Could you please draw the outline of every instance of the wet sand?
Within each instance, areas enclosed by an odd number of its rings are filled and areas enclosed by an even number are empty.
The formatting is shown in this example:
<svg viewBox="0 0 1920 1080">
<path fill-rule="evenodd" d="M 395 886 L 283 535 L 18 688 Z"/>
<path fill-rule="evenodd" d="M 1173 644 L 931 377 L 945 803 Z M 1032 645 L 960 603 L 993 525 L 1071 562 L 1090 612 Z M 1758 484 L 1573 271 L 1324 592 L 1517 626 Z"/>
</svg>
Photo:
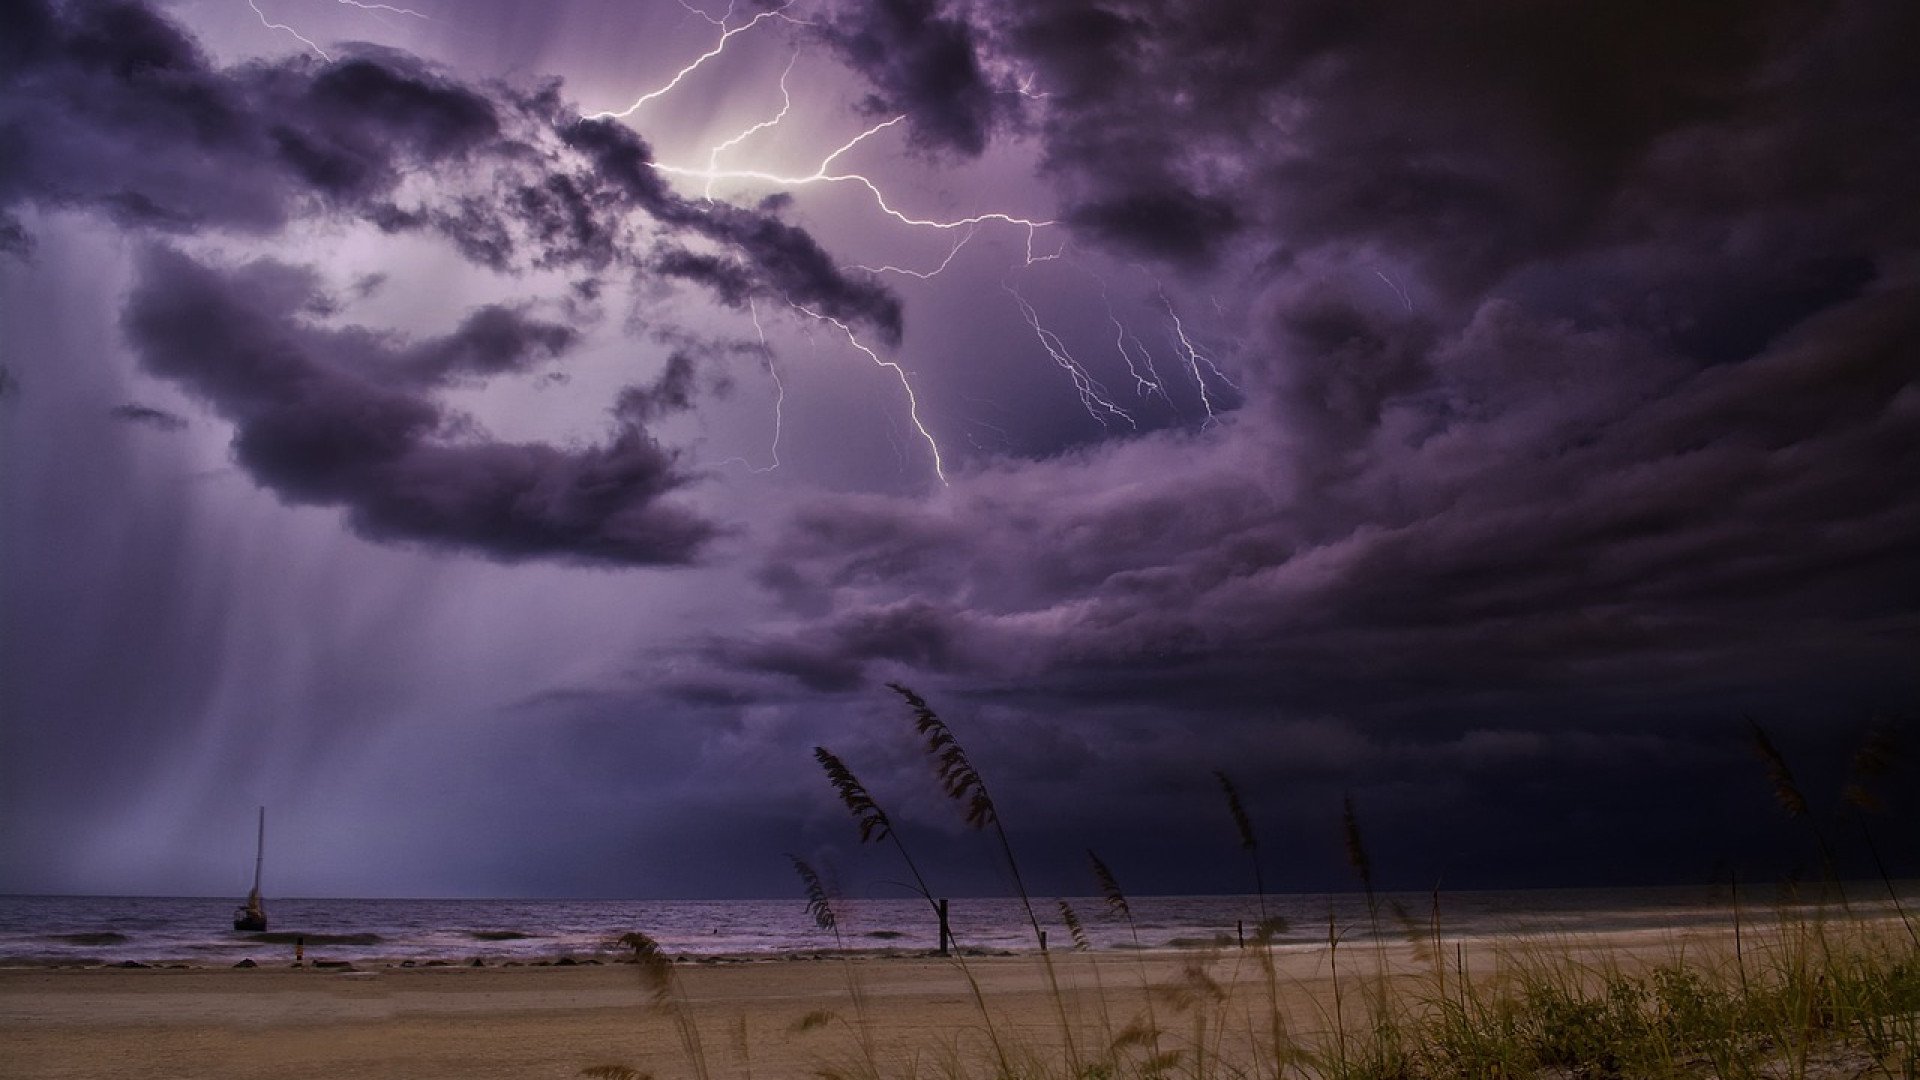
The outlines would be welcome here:
<svg viewBox="0 0 1920 1080">
<path fill-rule="evenodd" d="M 935 958 L 868 958 L 851 961 L 810 959 L 676 965 L 671 1008 L 656 1003 L 639 969 L 629 965 L 594 967 L 303 969 L 0 969 L 0 1078 L 184 1078 L 564 1078 L 593 1066 L 620 1065 L 666 1078 L 695 1075 L 677 1016 L 690 1018 L 712 1076 L 799 1080 L 855 1063 L 862 1055 L 856 1030 L 867 1031 L 883 1071 L 936 1077 L 957 1057 L 974 1074 L 989 1074 L 990 1036 L 959 965 Z M 1060 1004 L 1048 989 L 1047 969 L 1037 956 L 981 957 L 966 962 L 990 1006 L 995 1037 L 1059 1058 L 1062 1006 L 1083 1045 L 1119 1030 L 1147 1008 L 1147 984 L 1207 993 L 1188 973 L 1196 964 L 1229 997 L 1228 1014 L 1266 998 L 1266 980 L 1250 949 L 1215 952 L 1053 954 Z M 1553 953 L 1629 964 L 1671 960 L 1681 948 L 1700 958 L 1725 943 L 1709 935 L 1637 931 L 1539 943 Z M 1327 949 L 1290 945 L 1276 952 L 1280 997 L 1294 1031 L 1323 1027 L 1331 999 Z M 1381 952 L 1370 946 L 1342 947 L 1338 957 L 1343 979 L 1374 970 L 1382 958 L 1409 978 L 1422 969 L 1403 942 Z M 1443 951 L 1483 977 L 1500 963 L 1492 943 L 1447 940 Z M 1153 994 L 1162 1027 L 1178 1032 L 1192 1022 L 1174 1011 L 1178 992 Z M 854 1004 L 849 979 L 865 1004 Z"/>
</svg>

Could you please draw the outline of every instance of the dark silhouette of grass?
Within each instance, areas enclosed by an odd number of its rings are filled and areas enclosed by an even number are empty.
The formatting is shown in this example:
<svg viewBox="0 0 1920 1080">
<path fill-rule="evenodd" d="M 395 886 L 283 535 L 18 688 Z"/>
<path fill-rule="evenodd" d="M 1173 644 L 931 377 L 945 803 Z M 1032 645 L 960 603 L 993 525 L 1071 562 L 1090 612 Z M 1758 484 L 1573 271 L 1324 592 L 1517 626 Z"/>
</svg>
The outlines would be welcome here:
<svg viewBox="0 0 1920 1080">
<path fill-rule="evenodd" d="M 1259 911 L 1259 926 L 1262 931 L 1269 929 L 1266 891 L 1256 835 L 1250 817 L 1245 808 L 1237 787 L 1224 770 L 1214 770 L 1213 775 L 1221 789 L 1241 847 L 1247 854 L 1252 870 Z"/>
<path fill-rule="evenodd" d="M 964 822 L 976 830 L 992 829 L 1033 932 L 1057 1012 L 1070 1066 L 1076 1074 L 1079 1070 L 1079 1056 L 1072 1024 L 1067 1015 L 1056 971 L 1048 953 L 1046 936 L 1033 909 L 1011 842 L 984 781 L 948 725 L 932 709 L 922 697 L 901 683 L 888 683 L 889 688 L 899 695 L 913 711 L 916 732 L 925 739 L 925 750 L 935 766 L 936 775 L 946 796 L 964 806 Z"/>
<path fill-rule="evenodd" d="M 884 839 L 890 841 L 912 877 L 914 890 L 927 902 L 938 919 L 939 904 L 902 839 L 892 826 L 892 822 L 867 789 L 838 757 L 823 747 L 815 747 L 814 756 L 827 775 L 830 785 L 857 822 L 862 843 L 877 843 Z M 984 996 L 960 949 L 955 948 L 953 959 L 964 977 L 979 1012 L 1001 1074 L 1010 1076 L 1012 1067 Z"/>
<path fill-rule="evenodd" d="M 1154 981 L 1129 899 L 1110 866 L 1089 850 L 1088 860 L 1108 917 L 1127 922 L 1143 1014 L 1115 1029 L 1111 1009 L 1122 1000 L 1109 990 L 1081 913 L 1063 899 L 1056 905 L 1074 948 L 1072 969 L 1090 977 L 1098 1027 L 1075 1026 L 1051 954 L 1038 950 L 1060 1031 L 1054 1045 L 1025 1044 L 984 993 L 962 954 L 952 961 L 964 975 L 988 1037 L 987 1055 L 969 1057 L 956 1042 L 931 1067 L 916 1053 L 894 1063 L 881 1059 L 855 965 L 846 966 L 855 1015 L 847 1024 L 862 1049 L 857 1067 L 816 1071 L 831 1080 L 923 1080 L 1130 1080 L 1920 1080 L 1920 939 L 1888 880 L 1896 920 L 1828 912 L 1824 900 L 1784 907 L 1751 925 L 1732 896 L 1733 954 L 1726 958 L 1676 937 L 1673 959 L 1658 964 L 1565 940 L 1516 937 L 1496 941 L 1469 962 L 1465 941 L 1445 939 L 1437 886 L 1425 926 L 1399 902 L 1389 902 L 1406 940 L 1395 946 L 1380 932 L 1380 899 L 1356 801 L 1343 796 L 1340 826 L 1348 861 L 1365 895 L 1374 964 L 1354 994 L 1349 932 L 1330 911 L 1324 947 L 1313 955 L 1327 979 L 1327 998 L 1283 994 L 1253 822 L 1232 779 L 1215 772 L 1236 836 L 1252 864 L 1263 917 L 1255 948 L 1228 959 L 1211 951 L 1188 953 L 1170 978 Z M 918 694 L 895 685 L 912 710 L 943 793 L 961 806 L 967 825 L 995 830 L 1038 943 L 1041 931 L 986 783 L 950 728 Z M 891 818 L 841 759 L 821 747 L 814 754 L 864 842 L 894 846 L 924 900 L 935 900 Z M 652 1001 L 672 1014 L 696 1080 L 710 1080 L 697 1029 L 666 958 L 650 936 L 626 935 Z M 1750 723 L 1748 735 L 1782 810 L 1814 830 L 1831 873 L 1831 856 L 1811 803 L 1784 755 L 1762 727 Z M 1874 786 L 1890 773 L 1898 744 L 1876 728 L 1856 754 L 1841 801 L 1861 822 L 1884 805 Z M 809 864 L 792 856 L 810 917 L 845 952 L 831 891 Z M 1252 955 L 1266 974 L 1265 987 L 1238 985 L 1241 957 Z M 816 1007 L 795 1022 L 794 1031 L 821 1028 L 843 1018 Z M 630 1080 L 646 1075 L 612 1064 L 583 1071 L 585 1076 Z M 1186 1034 L 1161 1029 L 1161 1009 L 1186 1020 Z M 1300 1025 L 1302 1003 L 1319 1014 L 1319 1027 Z M 1224 983 L 1212 970 L 1223 963 L 1231 974 Z"/>
</svg>

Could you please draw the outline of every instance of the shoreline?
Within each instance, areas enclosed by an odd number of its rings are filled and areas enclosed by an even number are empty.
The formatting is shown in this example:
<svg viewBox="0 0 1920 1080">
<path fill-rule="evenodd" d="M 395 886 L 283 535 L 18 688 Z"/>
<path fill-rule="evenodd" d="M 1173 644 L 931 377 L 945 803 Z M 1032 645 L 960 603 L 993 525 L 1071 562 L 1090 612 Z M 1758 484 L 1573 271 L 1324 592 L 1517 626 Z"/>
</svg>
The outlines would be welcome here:
<svg viewBox="0 0 1920 1080">
<path fill-rule="evenodd" d="M 777 959 L 674 962 L 664 988 L 634 964 L 415 965 L 374 967 L 0 968 L 0 1075 L 22 1078 L 300 1078 L 579 1077 L 585 1069 L 615 1065 L 664 1078 L 690 1075 L 685 1025 L 691 1025 L 712 1076 L 789 1080 L 846 1074 L 856 1055 L 875 1054 L 890 1075 L 975 1074 L 992 1037 L 1006 1039 L 1042 1058 L 1060 1053 L 1060 1014 L 1085 1031 L 1112 1033 L 1158 1007 L 1170 1035 L 1193 1021 L 1172 1016 L 1179 987 L 1213 987 L 1222 1017 L 1272 999 L 1294 1031 L 1324 1026 L 1335 974 L 1327 946 L 1295 943 L 1272 950 L 1274 981 L 1267 982 L 1259 948 L 1056 952 L 943 959 L 923 954 L 796 954 Z M 1519 939 L 1502 935 L 1440 938 L 1447 963 L 1479 982 L 1534 956 L 1591 969 L 1643 970 L 1676 961 L 1723 972 L 1734 945 L 1731 928 L 1572 932 Z M 1431 970 L 1412 942 L 1339 949 L 1339 975 L 1363 980 L 1370 970 L 1412 988 Z M 1744 944 L 1751 957 L 1781 935 L 1755 929 Z M 985 1023 L 968 983 L 979 986 L 993 1023 Z"/>
<path fill-rule="evenodd" d="M 407 970 L 625 967 L 634 964 L 624 947 L 609 943 L 593 949 L 565 949 L 549 954 L 469 952 L 431 957 L 416 955 L 329 955 L 326 936 L 317 934 L 300 961 L 291 956 L 292 942 L 272 942 L 273 951 L 252 951 L 236 962 L 163 956 L 137 959 L 0 957 L 0 972 L 136 970 L 217 971 L 234 970 L 341 969 L 366 971 Z M 1622 942 L 1647 938 L 1732 939 L 1734 922 L 1675 922 L 1628 926 L 1612 923 L 1583 927 L 1570 919 L 1572 925 L 1449 933 L 1443 925 L 1437 939 L 1448 948 L 1522 947 L 1529 944 L 1574 939 Z M 847 961 L 880 963 L 946 960 L 931 947 L 894 946 L 706 952 L 663 949 L 662 954 L 675 968 Z M 1110 944 L 1083 949 L 1055 944 L 1047 956 L 1166 959 L 1218 953 L 1251 952 L 1259 947 L 1250 935 L 1241 941 L 1229 932 L 1207 937 L 1190 937 L 1156 945 Z M 1842 917 L 1829 913 L 1807 916 L 1771 913 L 1743 916 L 1740 925 L 1748 935 L 1767 935 L 1787 927 L 1834 922 L 1857 926 L 1900 925 L 1897 916 L 1880 913 Z M 1341 945 L 1343 949 L 1406 948 L 1410 940 L 1407 927 L 1382 925 L 1377 940 L 1365 926 L 1343 926 Z M 1037 959 L 1044 954 L 1037 948 L 962 947 L 953 952 L 966 960 Z M 1326 952 L 1327 940 L 1294 936 L 1273 941 L 1268 947 L 1277 956 Z M 1422 924 L 1419 939 L 1424 944 L 1435 940 Z"/>
</svg>

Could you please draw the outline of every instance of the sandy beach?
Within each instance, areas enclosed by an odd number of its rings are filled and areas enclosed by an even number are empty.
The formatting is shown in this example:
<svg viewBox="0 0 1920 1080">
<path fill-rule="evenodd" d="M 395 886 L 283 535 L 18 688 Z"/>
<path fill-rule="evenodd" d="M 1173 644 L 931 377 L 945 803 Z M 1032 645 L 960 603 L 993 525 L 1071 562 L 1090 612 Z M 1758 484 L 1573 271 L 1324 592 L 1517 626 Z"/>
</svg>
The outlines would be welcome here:
<svg viewBox="0 0 1920 1080">
<path fill-rule="evenodd" d="M 0 969 L 0 1076 L 12 1078 L 411 1078 L 574 1078 L 593 1065 L 623 1065 L 663 1078 L 694 1075 L 673 1010 L 655 1003 L 639 970 L 626 964 L 592 967 L 305 969 Z M 683 964 L 674 967 L 674 996 L 697 1029 L 713 1076 L 800 1079 L 859 1060 L 849 979 L 858 986 L 879 1061 L 894 1074 L 938 1075 L 953 1055 L 976 1065 L 990 1059 L 986 1031 L 960 966 L 949 960 L 895 957 Z M 1265 997 L 1265 978 L 1250 949 L 1216 952 L 1053 954 L 1064 1005 L 1083 1041 L 1120 1030 L 1147 1006 L 1145 986 L 1194 988 L 1195 965 L 1229 996 L 1221 1016 Z M 1010 1044 L 1043 1051 L 1060 1045 L 1059 1013 L 1038 956 L 976 957 L 966 963 L 991 1006 L 997 1033 Z M 1703 955 L 1720 944 L 1709 935 L 1636 932 L 1552 942 L 1552 949 L 1593 962 L 1637 963 Z M 1281 998 L 1295 1031 L 1324 1025 L 1331 998 L 1326 949 L 1291 946 L 1275 954 Z M 1493 945 L 1465 940 L 1457 954 L 1483 976 L 1499 964 Z M 1341 951 L 1344 977 L 1373 969 L 1380 957 L 1371 947 Z M 1175 990 L 1154 993 L 1163 1028 L 1183 1031 Z M 1409 948 L 1397 943 L 1387 954 L 1392 967 L 1410 973 L 1417 969 Z"/>
</svg>

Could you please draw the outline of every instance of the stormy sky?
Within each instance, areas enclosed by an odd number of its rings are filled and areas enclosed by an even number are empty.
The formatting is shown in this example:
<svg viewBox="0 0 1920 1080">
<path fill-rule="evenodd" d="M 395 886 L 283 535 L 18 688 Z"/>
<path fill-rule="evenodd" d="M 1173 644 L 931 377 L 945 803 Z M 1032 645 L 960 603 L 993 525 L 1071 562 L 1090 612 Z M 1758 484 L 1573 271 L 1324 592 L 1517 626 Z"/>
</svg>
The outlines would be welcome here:
<svg viewBox="0 0 1920 1080">
<path fill-rule="evenodd" d="M 1350 795 L 1383 883 L 1418 888 L 1768 879 L 1813 871 L 1811 832 L 1779 811 L 1748 733 L 1760 723 L 1782 750 L 1850 873 L 1865 873 L 1863 821 L 1894 872 L 1920 874 L 1913 747 L 1870 776 L 1880 816 L 1839 798 L 1868 730 L 1913 730 L 1920 687 L 1920 83 L 1910 71 L 1920 9 L 1899 0 L 1769 3 L 992 0 L 752 3 L 268 0 L 0 1 L 0 892 L 235 894 L 247 887 L 254 805 L 269 807 L 269 895 L 797 896 L 784 852 L 803 854 L 860 894 L 898 891 L 810 757 L 831 747 L 891 812 L 945 893 L 1000 892 L 993 850 L 940 795 L 894 681 L 931 700 L 984 774 L 1037 892 L 1085 895 L 1091 846 L 1135 893 L 1244 891 L 1251 880 L 1213 770 L 1231 774 L 1260 835 L 1265 881 L 1278 891 L 1347 888 L 1340 811 Z"/>
</svg>

